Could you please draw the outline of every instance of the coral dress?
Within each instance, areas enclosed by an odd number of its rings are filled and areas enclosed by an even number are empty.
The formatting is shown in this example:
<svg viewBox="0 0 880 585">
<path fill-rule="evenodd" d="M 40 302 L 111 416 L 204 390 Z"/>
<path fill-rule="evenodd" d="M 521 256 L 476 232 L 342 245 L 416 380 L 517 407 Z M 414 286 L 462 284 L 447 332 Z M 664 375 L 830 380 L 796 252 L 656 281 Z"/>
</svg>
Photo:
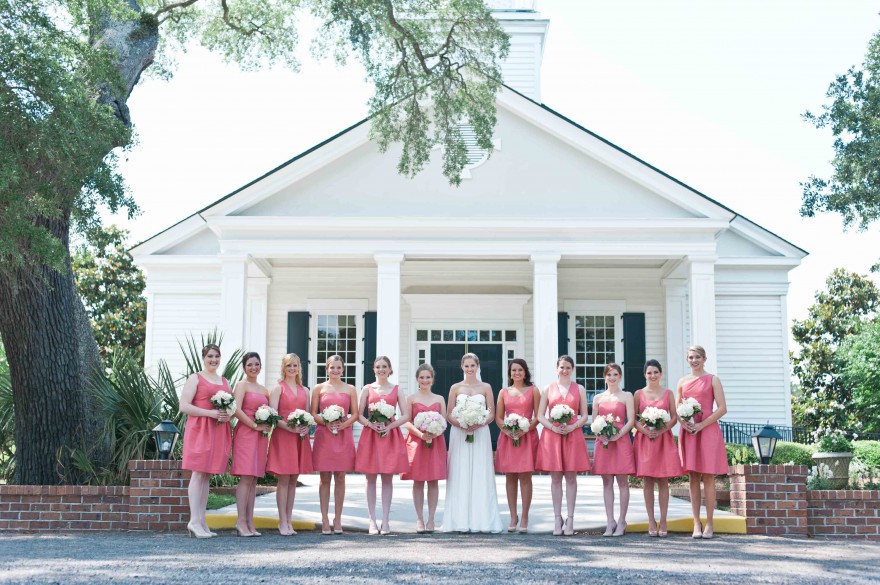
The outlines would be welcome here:
<svg viewBox="0 0 880 585">
<path fill-rule="evenodd" d="M 447 450 L 444 434 L 432 439 L 431 448 L 427 447 L 424 441 L 408 433 L 405 438 L 405 443 L 410 469 L 399 477 L 403 480 L 426 481 L 443 480 L 447 479 Z M 426 406 L 417 402 L 413 402 L 411 415 L 414 421 L 417 414 L 427 411 L 433 411 L 441 414 L 441 403 L 437 403 L 430 406 Z"/>
<path fill-rule="evenodd" d="M 342 471 L 353 471 L 355 466 L 355 448 L 352 430 L 350 426 L 334 435 L 326 425 L 319 424 L 315 432 L 312 459 L 314 470 L 319 472 Z M 344 422 L 349 417 L 350 409 L 350 394 L 346 392 L 339 393 L 332 392 L 321 394 L 319 401 L 319 414 L 326 408 L 334 404 L 343 408 L 347 414 L 340 422 Z"/>
<path fill-rule="evenodd" d="M 267 459 L 268 438 L 259 430 L 255 430 L 243 424 L 240 420 L 234 429 L 233 438 L 233 454 L 231 470 L 231 474 L 235 476 L 248 476 L 263 477 L 266 471 Z M 241 407 L 242 412 L 253 420 L 256 410 L 261 406 L 269 404 L 268 396 L 255 392 L 245 392 Z"/>
<path fill-rule="evenodd" d="M 677 477 L 684 474 L 674 439 L 670 430 L 660 434 L 653 442 L 644 434 L 638 431 L 635 441 L 636 470 L 638 477 L 665 478 Z M 640 399 L 640 415 L 647 407 L 653 407 L 672 412 L 675 407 L 673 392 L 666 389 L 663 395 L 659 400 L 647 400 L 643 392 Z"/>
<path fill-rule="evenodd" d="M 724 439 L 719 424 L 715 422 L 694 435 L 683 429 L 679 432 L 679 454 L 684 471 L 720 475 L 729 473 Z M 712 386 L 713 374 L 706 374 L 685 384 L 682 388 L 682 394 L 683 398 L 693 397 L 700 403 L 702 412 L 694 416 L 693 420 L 696 424 L 712 414 L 714 405 L 714 395 Z"/>
<path fill-rule="evenodd" d="M 581 429 L 576 429 L 565 436 L 557 434 L 545 428 L 540 436 L 536 466 L 536 470 L 547 472 L 570 471 L 583 472 L 590 470 L 590 463 L 585 439 Z M 572 382 L 565 396 L 554 382 L 549 389 L 548 395 L 547 414 L 558 404 L 565 404 L 572 408 L 576 413 L 580 413 L 580 396 L 577 383 Z"/>
<path fill-rule="evenodd" d="M 635 474 L 636 469 L 632 442 L 630 436 L 622 436 L 617 440 L 608 443 L 607 449 L 597 437 L 595 444 L 593 466 L 591 473 L 595 475 L 614 475 Z M 599 416 L 611 414 L 620 419 L 615 425 L 619 429 L 625 425 L 627 415 L 625 402 L 619 401 L 605 401 L 598 403 L 597 412 Z"/>
<path fill-rule="evenodd" d="M 511 473 L 534 472 L 537 457 L 538 441 L 537 429 L 533 429 L 519 437 L 519 446 L 514 446 L 512 439 L 503 433 L 499 434 L 495 459 L 495 473 Z M 533 394 L 536 390 L 533 385 L 523 391 L 521 396 L 515 397 L 510 394 L 508 387 L 502 390 L 505 417 L 510 414 L 517 414 L 531 420 L 534 416 L 534 401 Z"/>
<path fill-rule="evenodd" d="M 359 438 L 355 467 L 355 471 L 367 474 L 395 474 L 404 473 L 409 470 L 409 463 L 402 433 L 399 427 L 386 431 L 385 436 L 380 436 L 379 433 L 365 426 Z M 379 393 L 376 388 L 371 385 L 368 389 L 368 406 L 383 400 L 388 404 L 395 407 L 399 405 L 399 390 L 397 385 L 386 395 Z"/>
<path fill-rule="evenodd" d="M 213 474 L 224 474 L 227 470 L 232 443 L 231 426 L 229 422 L 217 424 L 217 420 L 209 417 L 189 415 L 186 422 L 184 436 L 182 469 Z M 192 403 L 196 407 L 208 410 L 216 409 L 210 401 L 213 395 L 219 391 L 232 392 L 225 377 L 219 385 L 211 382 L 199 374 L 197 388 Z"/>
<path fill-rule="evenodd" d="M 292 475 L 313 473 L 311 441 L 307 434 L 303 440 L 298 434 L 275 429 L 272 433 L 269 445 L 267 470 L 276 475 Z M 279 416 L 283 419 L 277 424 L 285 426 L 288 415 L 293 411 L 299 409 L 308 411 L 307 396 L 307 388 L 297 384 L 296 396 L 286 382 L 282 381 L 280 385 L 281 389 L 278 406 Z"/>
</svg>

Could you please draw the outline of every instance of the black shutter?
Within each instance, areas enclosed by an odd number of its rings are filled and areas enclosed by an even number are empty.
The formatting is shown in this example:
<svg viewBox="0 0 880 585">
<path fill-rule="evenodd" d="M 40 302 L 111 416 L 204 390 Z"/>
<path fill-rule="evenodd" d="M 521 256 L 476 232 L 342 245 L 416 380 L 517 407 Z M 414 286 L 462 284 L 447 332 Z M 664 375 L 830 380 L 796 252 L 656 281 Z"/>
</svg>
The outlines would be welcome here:
<svg viewBox="0 0 880 585">
<path fill-rule="evenodd" d="M 646 386 L 643 374 L 643 368 L 646 360 L 645 335 L 645 313 L 624 313 L 622 317 L 623 323 L 623 348 L 624 390 L 633 392 Z"/>
<path fill-rule="evenodd" d="M 309 380 L 309 320 L 310 316 L 307 311 L 290 311 L 288 315 L 287 342 L 287 352 L 297 354 L 301 361 L 303 382 L 307 385 Z"/>
<path fill-rule="evenodd" d="M 363 379 L 364 385 L 369 384 L 375 381 L 375 376 L 373 370 L 373 364 L 376 358 L 377 319 L 377 312 L 373 311 L 369 311 L 364 313 L 364 337 L 363 341 L 364 355 Z M 399 367 L 399 363 L 391 367 Z"/>
<path fill-rule="evenodd" d="M 567 355 L 569 354 L 569 347 L 568 326 L 569 314 L 566 312 L 558 312 L 558 356 Z"/>
</svg>

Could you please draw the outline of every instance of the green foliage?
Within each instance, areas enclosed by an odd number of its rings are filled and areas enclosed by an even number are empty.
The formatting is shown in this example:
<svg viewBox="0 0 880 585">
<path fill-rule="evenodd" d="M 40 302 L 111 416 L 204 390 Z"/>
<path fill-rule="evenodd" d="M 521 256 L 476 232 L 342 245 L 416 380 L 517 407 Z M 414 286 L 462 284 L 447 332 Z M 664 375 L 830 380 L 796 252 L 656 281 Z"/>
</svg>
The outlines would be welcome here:
<svg viewBox="0 0 880 585">
<path fill-rule="evenodd" d="M 840 346 L 839 357 L 844 361 L 843 376 L 844 381 L 852 390 L 852 402 L 863 432 L 880 432 L 880 321 L 874 321 L 864 325 L 857 334 L 850 336 Z"/>
<path fill-rule="evenodd" d="M 830 128 L 834 137 L 833 175 L 828 179 L 812 176 L 803 184 L 802 216 L 812 217 L 818 212 L 835 212 L 841 214 L 846 226 L 855 224 L 861 229 L 865 229 L 880 216 L 880 95 L 880 32 L 870 39 L 866 56 L 861 69 L 853 67 L 830 83 L 826 95 L 832 102 L 823 106 L 823 113 L 819 115 L 807 112 L 803 118 L 818 128 Z"/>
<path fill-rule="evenodd" d="M 796 443 L 779 441 L 776 446 L 776 450 L 770 464 L 780 465 L 790 463 L 797 465 L 802 465 L 813 466 L 812 454 L 816 451 L 813 446 Z"/>
<path fill-rule="evenodd" d="M 880 470 L 880 441 L 862 441 L 858 440 L 852 442 L 854 455 L 854 460 L 862 463 L 869 468 Z"/>
<path fill-rule="evenodd" d="M 841 434 L 828 434 L 823 436 L 822 436 L 817 445 L 818 452 L 831 453 L 842 453 L 846 452 L 851 453 L 853 452 L 853 444 Z"/>
<path fill-rule="evenodd" d="M 234 495 L 230 495 L 209 493 L 206 509 L 209 510 L 214 510 L 235 504 L 236 499 Z"/>
<path fill-rule="evenodd" d="M 128 231 L 112 225 L 104 229 L 94 230 L 88 244 L 77 247 L 73 255 L 73 269 L 77 287 L 90 320 L 91 326 L 104 359 L 119 351 L 132 352 L 135 361 L 143 361 L 146 321 L 146 299 L 143 294 L 145 287 L 144 275 L 136 265 L 127 250 Z"/>
<path fill-rule="evenodd" d="M 759 462 L 753 448 L 749 446 L 734 444 L 727 444 L 726 447 L 728 465 L 749 464 L 754 464 Z"/>
<path fill-rule="evenodd" d="M 798 378 L 798 393 L 792 396 L 792 407 L 795 424 L 810 429 L 815 437 L 843 430 L 861 430 L 861 422 L 853 403 L 853 388 L 842 376 L 845 366 L 839 347 L 846 338 L 858 331 L 863 322 L 873 318 L 880 301 L 880 291 L 868 278 L 837 268 L 826 281 L 826 290 L 818 292 L 805 320 L 793 322 L 792 336 L 799 346 L 797 354 L 792 355 L 793 374 Z"/>
<path fill-rule="evenodd" d="M 7 482 L 11 481 L 14 475 L 15 458 L 14 435 L 14 406 L 10 373 L 2 341 L 0 341 L 0 479 Z"/>
</svg>

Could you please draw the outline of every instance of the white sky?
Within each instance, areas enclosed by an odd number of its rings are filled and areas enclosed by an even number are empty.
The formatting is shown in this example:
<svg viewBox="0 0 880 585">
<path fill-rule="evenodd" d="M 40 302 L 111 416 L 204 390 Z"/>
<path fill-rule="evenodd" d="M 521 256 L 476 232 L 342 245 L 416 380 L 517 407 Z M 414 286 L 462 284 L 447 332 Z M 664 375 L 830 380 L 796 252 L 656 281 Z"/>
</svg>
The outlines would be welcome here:
<svg viewBox="0 0 880 585">
<path fill-rule="evenodd" d="M 859 0 L 542 0 L 538 7 L 550 23 L 542 70 L 542 101 L 551 108 L 810 252 L 803 265 L 791 273 L 789 318 L 802 318 L 827 275 L 837 266 L 864 273 L 880 255 L 880 230 L 844 234 L 839 217 L 831 215 L 809 220 L 800 218 L 801 183 L 811 174 L 829 176 L 832 138 L 800 120 L 804 110 L 819 111 L 833 77 L 862 62 L 868 40 L 880 27 L 880 2 Z M 244 74 L 199 48 L 181 56 L 172 82 L 148 79 L 136 88 L 129 102 L 140 140 L 121 169 L 144 213 L 133 221 L 107 218 L 132 230 L 133 242 L 145 239 L 363 118 L 370 90 L 357 63 L 339 69 L 332 61 L 314 62 L 309 56 L 304 38 L 302 70 L 298 73 L 275 70 Z"/>
</svg>

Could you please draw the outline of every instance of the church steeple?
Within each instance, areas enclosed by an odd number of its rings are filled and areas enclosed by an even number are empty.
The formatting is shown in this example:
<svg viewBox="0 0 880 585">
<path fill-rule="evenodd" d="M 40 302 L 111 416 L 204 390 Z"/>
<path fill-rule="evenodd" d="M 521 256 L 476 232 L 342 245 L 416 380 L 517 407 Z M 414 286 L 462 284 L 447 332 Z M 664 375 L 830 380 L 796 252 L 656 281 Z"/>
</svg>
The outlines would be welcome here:
<svg viewBox="0 0 880 585">
<path fill-rule="evenodd" d="M 541 102 L 540 93 L 541 66 L 544 46 L 549 20 L 541 17 L 537 9 L 538 0 L 489 0 L 485 2 L 510 38 L 510 51 L 508 57 L 502 64 L 502 72 L 504 83 L 536 101 Z"/>
</svg>

